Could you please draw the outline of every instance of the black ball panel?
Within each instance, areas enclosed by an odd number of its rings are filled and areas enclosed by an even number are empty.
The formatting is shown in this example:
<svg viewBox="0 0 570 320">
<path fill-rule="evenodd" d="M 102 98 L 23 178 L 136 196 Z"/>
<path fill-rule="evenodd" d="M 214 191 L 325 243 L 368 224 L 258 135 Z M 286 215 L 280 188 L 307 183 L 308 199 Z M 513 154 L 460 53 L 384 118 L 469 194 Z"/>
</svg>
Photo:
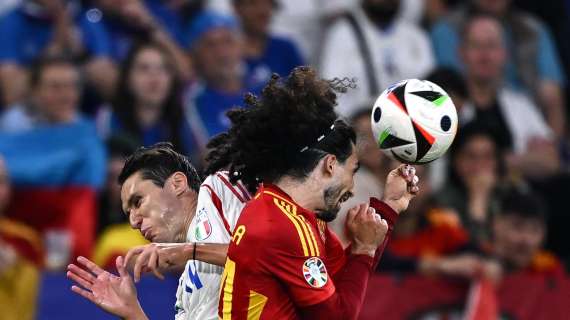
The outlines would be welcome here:
<svg viewBox="0 0 570 320">
<path fill-rule="evenodd" d="M 440 125 L 443 131 L 448 132 L 451 127 L 451 120 L 449 116 L 445 115 L 446 116 L 443 116 L 440 122 Z"/>
<path fill-rule="evenodd" d="M 374 109 L 373 118 L 376 123 L 378 123 L 380 121 L 382 112 L 381 113 L 381 109 L 380 107 L 376 107 L 375 111 Z"/>
</svg>

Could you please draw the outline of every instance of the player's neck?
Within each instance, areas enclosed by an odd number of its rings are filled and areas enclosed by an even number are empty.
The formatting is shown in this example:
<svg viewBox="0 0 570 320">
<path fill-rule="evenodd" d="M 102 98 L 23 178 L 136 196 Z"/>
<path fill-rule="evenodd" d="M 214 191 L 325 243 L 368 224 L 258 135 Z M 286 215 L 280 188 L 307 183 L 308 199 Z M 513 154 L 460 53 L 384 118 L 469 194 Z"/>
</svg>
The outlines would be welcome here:
<svg viewBox="0 0 570 320">
<path fill-rule="evenodd" d="M 186 242 L 186 237 L 192 221 L 194 217 L 196 212 L 197 202 L 197 194 L 193 191 L 189 191 L 184 195 L 185 199 L 183 203 L 183 212 L 186 212 L 182 221 L 182 227 L 179 233 L 176 237 L 176 242 Z"/>
<path fill-rule="evenodd" d="M 295 203 L 307 210 L 314 211 L 318 208 L 322 202 L 322 192 L 315 180 L 309 177 L 302 181 L 296 178 L 289 177 L 285 176 L 274 184 L 289 195 Z"/>
</svg>

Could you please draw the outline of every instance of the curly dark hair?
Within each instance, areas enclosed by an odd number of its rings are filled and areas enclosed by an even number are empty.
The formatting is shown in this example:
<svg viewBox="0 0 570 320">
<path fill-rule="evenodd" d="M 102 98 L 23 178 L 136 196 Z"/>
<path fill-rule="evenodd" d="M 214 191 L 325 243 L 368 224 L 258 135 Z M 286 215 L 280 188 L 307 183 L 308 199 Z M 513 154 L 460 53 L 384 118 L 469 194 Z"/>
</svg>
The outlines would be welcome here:
<svg viewBox="0 0 570 320">
<path fill-rule="evenodd" d="M 232 109 L 227 113 L 232 125 L 228 132 L 216 136 L 208 144 L 205 173 L 210 174 L 222 169 L 229 169 L 233 183 L 239 179 L 251 190 L 255 190 L 259 182 L 273 183 L 286 175 L 301 179 L 306 178 L 322 158 L 328 154 L 334 154 L 342 164 L 352 154 L 356 136 L 354 130 L 346 122 L 338 119 L 334 109 L 336 105 L 336 92 L 343 92 L 354 85 L 353 81 L 346 79 L 323 80 L 319 78 L 314 70 L 308 67 L 296 67 L 286 79 L 282 79 L 277 75 L 273 75 L 270 81 L 263 90 L 260 98 L 248 93 L 245 98 L 245 108 Z"/>
</svg>

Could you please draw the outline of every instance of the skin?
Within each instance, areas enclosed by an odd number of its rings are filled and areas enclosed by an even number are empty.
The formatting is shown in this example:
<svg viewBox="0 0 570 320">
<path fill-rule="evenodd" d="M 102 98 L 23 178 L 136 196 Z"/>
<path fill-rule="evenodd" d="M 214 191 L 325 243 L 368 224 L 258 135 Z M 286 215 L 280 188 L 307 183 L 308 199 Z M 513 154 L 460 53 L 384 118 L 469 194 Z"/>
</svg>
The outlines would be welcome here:
<svg viewBox="0 0 570 320">
<path fill-rule="evenodd" d="M 155 124 L 158 120 L 160 116 L 162 106 L 168 96 L 173 80 L 174 75 L 169 69 L 165 56 L 159 50 L 149 47 L 141 50 L 135 58 L 128 78 L 129 88 L 135 97 L 135 105 L 136 115 L 140 123 L 145 127 L 149 127 Z"/>
<path fill-rule="evenodd" d="M 121 189 L 121 199 L 123 210 L 127 215 L 132 228 L 139 230 L 146 239 L 152 242 L 175 242 L 180 243 L 185 241 L 185 236 L 193 216 L 195 205 L 197 194 L 188 188 L 186 176 L 179 171 L 167 179 L 163 188 L 158 187 L 150 180 L 144 179 L 140 171 L 127 178 Z M 187 198 L 189 201 L 179 201 L 180 198 Z M 183 212 L 191 214 L 179 214 Z"/>
<path fill-rule="evenodd" d="M 487 17 L 481 17 L 472 21 L 468 27 L 460 51 L 461 56 L 466 68 L 466 81 L 470 98 L 478 108 L 490 107 L 497 96 L 497 90 L 501 87 L 507 56 L 507 52 L 503 35 L 503 30 L 498 21 Z M 541 178 L 557 172 L 561 168 L 556 144 L 552 141 L 544 141 L 544 139 L 537 138 L 530 140 L 527 146 L 527 152 L 523 154 L 508 154 L 507 163 L 510 170 L 524 173 L 527 177 Z M 548 81 L 542 81 L 539 85 L 539 96 L 545 109 L 548 123 L 558 137 L 563 132 L 565 116 L 561 104 L 563 100 L 555 87 Z M 539 143 L 533 143 L 535 139 L 540 139 Z"/>
<path fill-rule="evenodd" d="M 32 96 L 34 106 L 36 106 L 38 112 L 50 123 L 68 123 L 74 120 L 77 115 L 77 105 L 79 101 L 80 93 L 80 80 L 78 71 L 74 66 L 66 64 L 53 64 L 45 67 L 41 73 L 40 79 L 37 84 L 33 89 Z"/>
<path fill-rule="evenodd" d="M 496 148 L 495 143 L 486 136 L 474 136 L 464 146 L 457 156 L 453 164 L 458 175 L 464 182 L 467 188 L 469 195 L 468 212 L 472 220 L 482 223 L 487 220 L 487 210 L 492 191 L 498 181 L 497 170 Z"/>
<path fill-rule="evenodd" d="M 142 231 L 144 236 L 151 241 L 163 240 L 166 242 L 180 240 L 184 235 L 193 216 L 196 204 L 186 206 L 186 210 L 193 209 L 191 218 L 179 220 L 172 213 L 182 209 L 174 200 L 186 195 L 190 200 L 186 178 L 182 173 L 176 173 L 168 178 L 163 188 L 159 188 L 151 182 L 143 179 L 139 172 L 125 180 L 121 192 L 124 211 L 128 214 L 131 225 Z M 352 155 L 343 163 L 338 162 L 334 155 L 325 156 L 309 177 L 300 182 L 296 179 L 283 178 L 277 184 L 296 201 L 305 208 L 315 211 L 318 216 L 326 212 L 336 215 L 340 206 L 351 194 L 354 183 L 353 178 L 358 166 L 354 149 Z M 126 271 L 126 261 L 120 256 L 116 262 L 119 276 L 106 272 L 87 259 L 80 256 L 77 261 L 83 267 L 73 264 L 69 265 L 67 276 L 81 286 L 73 286 L 72 290 L 109 312 L 126 319 L 147 319 L 138 301 L 131 276 Z M 382 243 L 388 229 L 387 222 L 374 212 L 366 203 L 350 210 L 347 217 L 347 228 L 353 244 L 352 253 L 374 256 L 377 247 Z M 397 212 L 404 211 L 409 202 L 418 191 L 415 169 L 407 166 L 401 166 L 389 173 L 383 200 Z M 188 260 L 187 249 L 183 244 L 168 247 L 152 244 L 144 248 L 137 259 L 138 271 L 135 265 L 135 274 L 139 273 L 144 266 L 150 270 L 158 270 L 160 253 L 168 250 L 183 257 L 175 263 L 183 263 Z M 212 249 L 225 258 L 227 246 Z M 173 232 L 181 224 L 186 226 L 179 232 Z M 307 196 L 306 192 L 315 192 L 315 196 Z M 139 263 L 140 258 L 145 256 L 143 263 Z"/>
<path fill-rule="evenodd" d="M 223 92 L 236 92 L 242 89 L 241 77 L 242 73 L 243 45 L 241 36 L 236 31 L 224 28 L 217 28 L 206 32 L 194 47 L 192 52 L 200 75 L 209 84 L 215 88 Z"/>
<path fill-rule="evenodd" d="M 493 224 L 494 238 L 494 252 L 496 257 L 503 261 L 507 267 L 517 270 L 523 269 L 529 266 L 534 256 L 541 248 L 546 235 L 546 229 L 544 223 L 535 219 L 522 217 L 515 214 L 506 213 L 496 217 Z"/>
<path fill-rule="evenodd" d="M 342 164 L 333 154 L 327 155 L 320 160 L 318 165 L 307 178 L 302 179 L 286 176 L 274 183 L 289 195 L 297 203 L 301 206 L 316 213 L 317 217 L 326 219 L 329 221 L 333 220 L 340 209 L 341 204 L 352 196 L 352 190 L 354 186 L 354 175 L 359 167 L 355 145 L 351 154 Z M 366 203 L 349 210 L 346 224 L 352 245 L 352 254 L 366 254 L 373 257 L 377 248 L 383 241 L 387 231 L 387 223 Z M 413 197 L 419 190 L 417 184 L 419 180 L 415 174 L 413 167 L 402 165 L 388 174 L 383 200 L 398 213 L 404 211 Z"/>
<path fill-rule="evenodd" d="M 460 54 L 464 62 L 467 73 L 467 81 L 470 87 L 481 87 L 489 90 L 497 87 L 502 79 L 503 72 L 507 57 L 507 53 L 503 38 L 501 25 L 494 19 L 483 17 L 472 21 L 466 31 L 466 35 L 460 50 Z"/>
<path fill-rule="evenodd" d="M 234 2 L 234 8 L 236 13 L 239 17 L 244 32 L 246 45 L 244 47 L 246 56 L 251 57 L 259 57 L 265 49 L 266 45 L 269 26 L 273 15 L 274 5 L 274 0 L 242 0 L 240 1 Z"/>
</svg>

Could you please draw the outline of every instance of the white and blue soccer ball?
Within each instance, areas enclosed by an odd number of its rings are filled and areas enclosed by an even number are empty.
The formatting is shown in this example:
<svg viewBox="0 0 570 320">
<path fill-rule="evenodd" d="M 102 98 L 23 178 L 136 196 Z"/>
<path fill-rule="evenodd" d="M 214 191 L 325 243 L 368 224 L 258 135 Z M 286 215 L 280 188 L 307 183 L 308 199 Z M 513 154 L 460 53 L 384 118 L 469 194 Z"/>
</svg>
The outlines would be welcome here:
<svg viewBox="0 0 570 320">
<path fill-rule="evenodd" d="M 449 95 L 439 86 L 429 81 L 414 79 L 400 81 L 392 85 L 383 92 L 377 99 L 372 110 L 371 120 L 373 133 L 379 147 L 385 154 L 403 163 L 416 164 L 428 163 L 439 158 L 448 150 L 456 135 L 458 124 L 458 118 L 456 109 Z"/>
</svg>

